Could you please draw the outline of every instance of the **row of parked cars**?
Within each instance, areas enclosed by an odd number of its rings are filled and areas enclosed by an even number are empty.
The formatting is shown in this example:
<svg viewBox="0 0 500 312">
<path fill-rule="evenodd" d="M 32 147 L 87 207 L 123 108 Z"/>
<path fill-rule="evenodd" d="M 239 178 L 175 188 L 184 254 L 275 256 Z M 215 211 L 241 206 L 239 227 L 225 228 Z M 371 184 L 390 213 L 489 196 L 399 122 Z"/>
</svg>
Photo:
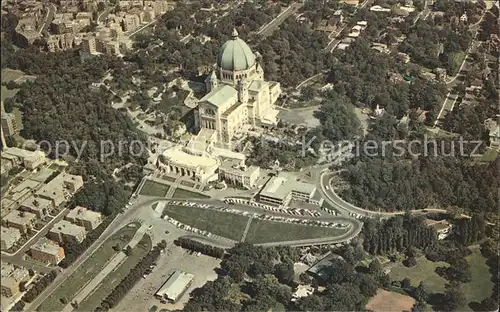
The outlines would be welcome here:
<svg viewBox="0 0 500 312">
<path fill-rule="evenodd" d="M 226 198 L 222 201 L 228 204 L 235 204 L 235 203 L 247 205 L 255 207 L 274 212 L 279 213 L 295 215 L 319 217 L 321 215 L 319 212 L 306 209 L 302 208 L 298 209 L 294 208 L 287 209 L 273 206 L 244 199 L 238 198 Z"/>
</svg>

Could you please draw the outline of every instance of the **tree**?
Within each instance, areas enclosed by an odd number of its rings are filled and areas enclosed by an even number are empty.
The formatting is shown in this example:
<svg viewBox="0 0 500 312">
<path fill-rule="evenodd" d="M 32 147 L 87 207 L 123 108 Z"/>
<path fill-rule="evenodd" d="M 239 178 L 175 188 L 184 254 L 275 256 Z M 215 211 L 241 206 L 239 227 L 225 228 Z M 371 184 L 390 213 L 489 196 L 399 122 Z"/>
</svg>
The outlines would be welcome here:
<svg viewBox="0 0 500 312">
<path fill-rule="evenodd" d="M 418 287 L 415 288 L 412 294 L 415 299 L 415 300 L 425 302 L 427 301 L 428 295 L 424 285 L 422 281 L 421 281 L 418 286 Z"/>
<path fill-rule="evenodd" d="M 442 303 L 443 307 L 441 308 L 445 311 L 455 311 L 460 307 L 465 306 L 466 302 L 467 303 L 465 295 L 457 284 L 448 284 L 447 286 L 446 284 L 446 289 Z"/>
<path fill-rule="evenodd" d="M 291 262 L 288 262 L 284 263 L 279 263 L 275 265 L 274 270 L 274 274 L 278 279 L 280 283 L 286 284 L 290 285 L 293 281 L 294 275 L 294 270 L 293 263 Z"/>
<path fill-rule="evenodd" d="M 124 255 L 130 256 L 132 253 L 132 249 L 130 245 L 126 245 L 128 246 L 126 247 L 124 253 L 126 254 Z"/>
<path fill-rule="evenodd" d="M 499 306 L 498 303 L 495 299 L 491 297 L 486 297 L 488 298 L 483 299 L 480 304 L 482 312 L 483 311 L 497 311 Z"/>
<path fill-rule="evenodd" d="M 26 291 L 26 281 L 21 281 L 23 282 L 19 283 L 19 290 L 22 292 Z"/>
<path fill-rule="evenodd" d="M 409 278 L 404 278 L 401 282 L 401 288 L 406 289 L 410 289 L 411 285 L 411 282 Z"/>
<path fill-rule="evenodd" d="M 417 301 L 413 306 L 411 312 L 424 312 L 426 309 L 426 305 L 424 301 Z"/>
<path fill-rule="evenodd" d="M 416 265 L 416 261 L 415 257 L 412 257 L 405 259 L 403 264 L 407 267 L 412 267 Z"/>
<path fill-rule="evenodd" d="M 382 272 L 382 266 L 380 262 L 376 257 L 370 264 L 369 267 L 369 273 L 372 275 L 377 276 L 381 274 Z"/>
</svg>

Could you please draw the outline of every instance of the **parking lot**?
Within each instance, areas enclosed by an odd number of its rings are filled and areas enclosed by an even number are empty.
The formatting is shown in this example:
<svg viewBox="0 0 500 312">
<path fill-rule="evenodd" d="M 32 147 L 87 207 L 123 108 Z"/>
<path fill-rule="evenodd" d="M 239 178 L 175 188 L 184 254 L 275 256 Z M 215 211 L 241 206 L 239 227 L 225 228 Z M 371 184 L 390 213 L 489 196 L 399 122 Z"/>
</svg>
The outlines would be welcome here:
<svg viewBox="0 0 500 312">
<path fill-rule="evenodd" d="M 221 260 L 203 255 L 192 254 L 188 251 L 174 245 L 170 243 L 166 250 L 157 261 L 157 265 L 146 278 L 142 278 L 117 306 L 110 311 L 146 311 L 154 305 L 158 306 L 159 310 L 164 309 L 173 310 L 182 308 L 189 298 L 189 293 L 194 289 L 202 286 L 208 281 L 217 279 L 217 275 L 214 270 L 220 264 Z M 153 296 L 172 273 L 177 270 L 181 270 L 194 275 L 194 281 L 178 302 L 174 304 L 167 303 L 163 304 Z"/>
</svg>

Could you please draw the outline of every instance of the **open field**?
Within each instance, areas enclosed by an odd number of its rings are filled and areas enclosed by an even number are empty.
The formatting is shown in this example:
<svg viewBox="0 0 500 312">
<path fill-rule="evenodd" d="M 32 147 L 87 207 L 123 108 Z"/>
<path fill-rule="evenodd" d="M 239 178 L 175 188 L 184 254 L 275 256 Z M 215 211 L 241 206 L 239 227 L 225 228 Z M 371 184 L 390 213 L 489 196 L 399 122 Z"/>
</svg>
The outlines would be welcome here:
<svg viewBox="0 0 500 312">
<path fill-rule="evenodd" d="M 15 80 L 25 76 L 25 73 L 19 70 L 5 69 L 4 68 L 1 72 L 1 81 L 3 82 L 7 82 Z M 5 101 L 5 99 L 13 97 L 19 90 L 20 89 L 14 89 L 10 90 L 6 88 L 7 87 L 2 85 L 1 88 L 1 101 Z"/>
<path fill-rule="evenodd" d="M 191 207 L 166 205 L 162 213 L 180 222 L 211 233 L 234 240 L 239 241 L 247 224 L 248 217 L 227 212 Z"/>
<path fill-rule="evenodd" d="M 172 198 L 209 198 L 209 196 L 194 192 L 189 191 L 184 189 L 178 188 L 174 191 Z"/>
<path fill-rule="evenodd" d="M 410 311 L 416 300 L 409 296 L 397 293 L 379 289 L 374 297 L 371 298 L 366 306 L 366 310 L 371 310 L 376 312 L 395 311 Z"/>
<path fill-rule="evenodd" d="M 96 276 L 106 265 L 111 258 L 118 253 L 112 247 L 118 243 L 122 246 L 125 246 L 132 238 L 140 226 L 140 223 L 133 223 L 121 229 L 107 240 L 96 250 L 94 254 L 90 257 L 70 276 L 41 304 L 38 310 L 43 311 L 60 311 L 66 306 L 60 300 L 61 298 L 65 298 L 69 301 L 77 292 Z"/>
<path fill-rule="evenodd" d="M 114 271 L 109 274 L 106 278 L 106 282 L 101 284 L 97 289 L 79 304 L 78 311 L 94 311 L 99 306 L 103 299 L 107 297 L 111 292 L 127 275 L 134 266 L 151 250 L 152 246 L 151 238 L 147 235 L 144 235 L 142 239 L 137 246 L 133 248 L 131 255 L 127 257 L 123 263 Z"/>
<path fill-rule="evenodd" d="M 140 192 L 140 195 L 164 197 L 167 193 L 170 188 L 170 186 L 165 184 L 161 184 L 161 183 L 149 180 L 147 180 L 143 186 Z"/>
<path fill-rule="evenodd" d="M 462 289 L 466 297 L 468 302 L 480 302 L 485 298 L 490 296 L 493 290 L 494 283 L 491 280 L 492 277 L 489 271 L 489 268 L 486 264 L 486 259 L 481 254 L 479 249 L 476 249 L 466 258 L 470 265 L 470 269 L 472 274 L 472 278 L 471 282 L 462 285 Z"/>
<path fill-rule="evenodd" d="M 288 241 L 326 237 L 331 237 L 338 236 L 347 232 L 349 229 L 338 229 L 314 226 L 301 225 L 282 222 L 266 221 L 265 220 L 253 219 L 246 237 L 246 242 L 254 244 L 271 242 Z"/>
<path fill-rule="evenodd" d="M 421 281 L 423 281 L 425 285 L 430 292 L 440 293 L 444 292 L 446 280 L 435 273 L 435 268 L 442 266 L 448 266 L 447 262 L 433 262 L 428 260 L 424 257 L 417 258 L 417 264 L 413 267 L 410 268 L 406 267 L 401 263 L 392 268 L 389 274 L 392 280 L 401 280 L 405 278 L 405 277 L 409 278 L 413 286 L 418 286 Z"/>
<path fill-rule="evenodd" d="M 400 264 L 393 268 L 390 273 L 391 280 L 401 280 L 406 277 L 410 279 L 413 286 L 417 286 L 422 280 L 429 292 L 436 293 L 443 293 L 445 289 L 446 280 L 435 273 L 435 268 L 441 266 L 447 266 L 448 264 L 444 262 L 432 262 L 421 256 L 417 261 L 417 265 L 411 268 L 407 268 Z M 470 265 L 472 276 L 471 282 L 460 285 L 467 299 L 467 303 L 474 302 L 479 302 L 490 295 L 493 290 L 493 285 L 489 268 L 486 264 L 486 258 L 483 257 L 477 248 L 466 258 Z M 471 311 L 470 306 L 465 306 L 460 311 Z"/>
</svg>

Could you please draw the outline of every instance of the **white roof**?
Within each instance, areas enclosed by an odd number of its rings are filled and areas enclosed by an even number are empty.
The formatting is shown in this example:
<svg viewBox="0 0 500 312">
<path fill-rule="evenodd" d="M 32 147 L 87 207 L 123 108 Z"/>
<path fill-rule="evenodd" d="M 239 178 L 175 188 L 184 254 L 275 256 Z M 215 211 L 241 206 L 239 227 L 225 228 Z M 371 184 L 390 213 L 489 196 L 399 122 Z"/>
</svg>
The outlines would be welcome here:
<svg viewBox="0 0 500 312">
<path fill-rule="evenodd" d="M 180 296 L 187 288 L 191 282 L 194 278 L 194 275 L 181 271 L 175 271 L 162 286 L 156 293 L 157 296 L 165 297 L 175 302 Z"/>
<path fill-rule="evenodd" d="M 219 165 L 216 159 L 207 155 L 196 155 L 188 153 L 181 149 L 177 147 L 172 148 L 168 149 L 162 154 L 168 162 L 175 164 L 195 170 L 198 168 L 212 168 Z"/>
</svg>

